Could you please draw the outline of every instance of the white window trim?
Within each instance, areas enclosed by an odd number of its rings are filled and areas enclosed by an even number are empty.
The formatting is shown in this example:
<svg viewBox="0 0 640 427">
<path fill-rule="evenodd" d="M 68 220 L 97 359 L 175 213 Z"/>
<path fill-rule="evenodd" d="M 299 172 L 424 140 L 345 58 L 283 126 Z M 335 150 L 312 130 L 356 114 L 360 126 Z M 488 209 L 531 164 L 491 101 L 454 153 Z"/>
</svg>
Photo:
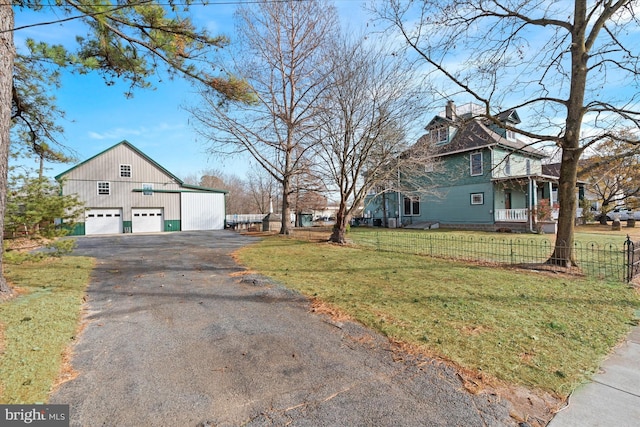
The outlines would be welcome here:
<svg viewBox="0 0 640 427">
<path fill-rule="evenodd" d="M 470 197 L 471 203 L 471 205 L 483 205 L 484 203 L 484 193 L 480 192 L 482 193 L 471 193 Z"/>
<path fill-rule="evenodd" d="M 437 145 L 446 144 L 449 140 L 449 130 L 448 126 L 445 125 L 441 126 L 434 127 L 429 130 L 430 140 Z"/>
<path fill-rule="evenodd" d="M 483 153 L 481 152 L 475 152 L 477 153 L 472 153 L 470 156 L 470 175 L 473 176 L 479 176 L 483 175 Z M 474 173 L 473 170 L 473 157 L 477 155 L 481 156 L 480 157 L 480 172 L 478 173 Z"/>
<path fill-rule="evenodd" d="M 142 186 L 142 192 L 143 196 L 152 196 L 153 194 L 153 184 L 149 183 L 143 183 Z"/>
<path fill-rule="evenodd" d="M 516 136 L 516 132 L 512 130 L 508 130 L 507 128 L 506 133 L 506 139 L 510 141 L 516 141 L 517 137 Z"/>
<path fill-rule="evenodd" d="M 406 195 L 403 199 L 403 216 L 420 216 L 420 198 L 418 197 L 410 198 L 412 197 L 406 197 Z M 406 212 L 406 203 L 405 205 L 407 199 L 410 200 L 410 212 Z M 415 203 L 419 204 L 418 205 L 418 211 L 419 212 L 415 213 L 413 208 Z"/>
<path fill-rule="evenodd" d="M 132 176 L 132 168 L 130 164 L 120 164 L 119 167 L 119 174 L 121 178 L 131 178 Z M 124 176 L 123 173 L 123 167 L 128 167 L 128 171 L 129 175 L 128 176 Z"/>
<path fill-rule="evenodd" d="M 99 196 L 110 195 L 111 195 L 111 186 L 109 181 L 98 181 L 97 184 L 97 193 Z M 107 191 L 106 193 L 102 192 L 101 191 L 101 185 L 102 183 L 105 188 L 102 190 L 106 189 Z"/>
</svg>

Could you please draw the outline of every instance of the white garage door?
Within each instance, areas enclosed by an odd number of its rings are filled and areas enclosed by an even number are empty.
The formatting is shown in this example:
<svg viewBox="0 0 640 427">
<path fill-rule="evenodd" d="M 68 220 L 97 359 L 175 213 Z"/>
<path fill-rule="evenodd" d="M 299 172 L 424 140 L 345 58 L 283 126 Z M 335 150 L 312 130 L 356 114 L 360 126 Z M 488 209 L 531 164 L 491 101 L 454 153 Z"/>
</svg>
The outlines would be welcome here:
<svg viewBox="0 0 640 427">
<path fill-rule="evenodd" d="M 164 230 L 163 221 L 162 208 L 132 208 L 132 233 L 149 232 L 159 232 Z"/>
<path fill-rule="evenodd" d="M 87 209 L 85 212 L 85 235 L 110 234 L 122 233 L 122 210 L 113 208 L 114 209 Z"/>
<path fill-rule="evenodd" d="M 181 228 L 183 231 L 196 230 L 220 230 L 224 228 L 225 210 L 225 197 L 223 193 L 197 193 L 183 192 L 181 195 Z"/>
</svg>

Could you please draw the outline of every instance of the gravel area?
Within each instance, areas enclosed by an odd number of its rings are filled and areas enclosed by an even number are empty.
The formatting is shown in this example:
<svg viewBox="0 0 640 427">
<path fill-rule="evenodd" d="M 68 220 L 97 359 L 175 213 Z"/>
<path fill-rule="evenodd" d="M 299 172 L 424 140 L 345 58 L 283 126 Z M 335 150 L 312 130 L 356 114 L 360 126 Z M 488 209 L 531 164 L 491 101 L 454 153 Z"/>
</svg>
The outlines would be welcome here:
<svg viewBox="0 0 640 427">
<path fill-rule="evenodd" d="M 264 277 L 233 274 L 243 271 L 230 256 L 232 251 L 255 240 L 229 231 L 207 231 L 139 235 L 91 236 L 78 238 L 75 254 L 97 257 L 98 262 L 88 293 L 84 330 L 75 347 L 71 365 L 78 375 L 55 390 L 49 403 L 71 404 L 71 426 L 254 426 L 273 425 L 312 426 L 490 426 L 518 425 L 509 415 L 509 403 L 492 394 L 469 394 L 455 370 L 438 362 L 402 353 L 383 337 L 353 322 L 338 322 L 310 310 L 310 302 L 294 292 L 271 283 Z"/>
</svg>

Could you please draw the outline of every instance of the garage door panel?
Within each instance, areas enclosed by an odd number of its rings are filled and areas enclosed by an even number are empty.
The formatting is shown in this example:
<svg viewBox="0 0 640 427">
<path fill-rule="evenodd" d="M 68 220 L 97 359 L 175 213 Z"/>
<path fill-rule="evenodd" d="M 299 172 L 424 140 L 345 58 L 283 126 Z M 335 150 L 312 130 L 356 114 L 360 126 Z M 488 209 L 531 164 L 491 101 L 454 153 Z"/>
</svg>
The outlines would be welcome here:
<svg viewBox="0 0 640 427">
<path fill-rule="evenodd" d="M 104 208 L 98 209 L 94 208 L 85 210 L 85 234 L 89 235 L 102 234 L 116 234 L 122 232 L 122 210 L 115 208 Z"/>
<path fill-rule="evenodd" d="M 181 195 L 181 228 L 183 231 L 196 230 L 219 230 L 224 228 L 225 208 L 224 194 L 220 193 L 193 193 L 183 192 Z"/>
<path fill-rule="evenodd" d="M 132 233 L 149 232 L 158 232 L 163 231 L 163 212 L 162 208 L 132 208 Z"/>
</svg>

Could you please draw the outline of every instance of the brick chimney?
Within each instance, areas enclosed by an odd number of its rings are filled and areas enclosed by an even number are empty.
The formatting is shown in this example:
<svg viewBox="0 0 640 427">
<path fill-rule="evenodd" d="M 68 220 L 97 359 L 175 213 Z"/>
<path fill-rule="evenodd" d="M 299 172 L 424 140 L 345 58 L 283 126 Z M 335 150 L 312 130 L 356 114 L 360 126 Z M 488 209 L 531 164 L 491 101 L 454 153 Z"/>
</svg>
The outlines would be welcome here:
<svg viewBox="0 0 640 427">
<path fill-rule="evenodd" d="M 456 116 L 456 109 L 455 104 L 453 101 L 449 100 L 446 105 L 445 114 L 446 118 L 451 119 L 449 120 L 454 120 Z"/>
</svg>

